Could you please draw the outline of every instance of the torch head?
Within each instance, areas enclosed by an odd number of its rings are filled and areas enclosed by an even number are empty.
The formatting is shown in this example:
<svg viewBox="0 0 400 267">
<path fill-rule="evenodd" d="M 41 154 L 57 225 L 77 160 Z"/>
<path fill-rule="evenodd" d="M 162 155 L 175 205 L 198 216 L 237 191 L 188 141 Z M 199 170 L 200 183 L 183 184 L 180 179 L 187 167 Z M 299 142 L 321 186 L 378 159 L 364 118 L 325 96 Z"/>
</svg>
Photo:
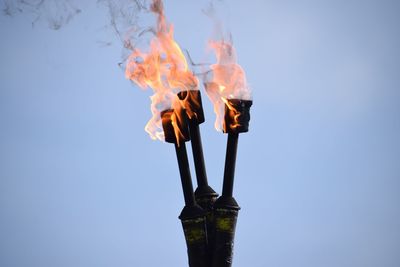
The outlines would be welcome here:
<svg viewBox="0 0 400 267">
<path fill-rule="evenodd" d="M 224 125 L 223 129 L 224 133 L 239 133 L 248 132 L 250 117 L 250 108 L 252 105 L 252 100 L 232 99 L 225 99 L 225 106 Z"/>
<path fill-rule="evenodd" d="M 178 93 L 178 97 L 181 101 L 182 105 L 186 110 L 187 116 L 189 120 L 193 120 L 199 124 L 203 123 L 205 120 L 202 104 L 200 90 L 185 90 L 187 91 L 182 91 Z"/>
<path fill-rule="evenodd" d="M 183 109 L 176 110 L 174 109 L 169 109 L 161 112 L 161 116 L 163 129 L 166 142 L 171 143 L 180 144 L 183 142 L 189 141 L 190 139 L 189 131 L 187 121 L 186 111 Z"/>
</svg>

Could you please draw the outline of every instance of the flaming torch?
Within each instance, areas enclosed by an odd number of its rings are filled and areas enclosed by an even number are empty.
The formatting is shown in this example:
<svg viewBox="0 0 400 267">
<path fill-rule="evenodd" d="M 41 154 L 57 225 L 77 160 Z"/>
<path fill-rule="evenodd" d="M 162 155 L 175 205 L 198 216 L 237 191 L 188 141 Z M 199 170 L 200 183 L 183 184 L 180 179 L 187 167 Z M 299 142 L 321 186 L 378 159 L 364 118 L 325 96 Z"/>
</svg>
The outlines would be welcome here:
<svg viewBox="0 0 400 267">
<path fill-rule="evenodd" d="M 195 167 L 197 182 L 198 187 L 195 192 L 196 202 L 206 211 L 206 218 L 208 241 L 208 259 L 211 261 L 214 242 L 214 230 L 213 209 L 213 205 L 218 195 L 208 184 L 206 171 L 203 152 L 200 131 L 199 125 L 205 121 L 200 91 L 198 90 L 189 90 L 178 93 L 178 96 L 181 101 L 182 105 L 186 110 L 187 114 L 190 133 L 192 149 Z"/>
<path fill-rule="evenodd" d="M 250 108 L 252 104 L 251 93 L 247 85 L 244 71 L 236 62 L 236 54 L 234 48 L 231 43 L 222 41 L 218 42 L 214 41 L 210 43 L 216 54 L 217 63 L 210 66 L 211 70 L 205 75 L 205 87 L 208 95 L 214 105 L 214 110 L 217 116 L 215 125 L 217 130 L 221 130 L 228 135 L 225 164 L 222 195 L 216 201 L 214 205 L 215 241 L 212 262 L 212 267 L 230 267 L 232 263 L 234 238 L 238 213 L 240 208 L 233 195 L 234 176 L 237 150 L 239 133 L 247 132 L 250 119 Z"/>
<path fill-rule="evenodd" d="M 203 209 L 197 205 L 194 195 L 186 148 L 185 142 L 190 140 L 185 111 L 182 109 L 178 110 L 170 109 L 162 112 L 161 115 L 165 137 L 165 141 L 169 143 L 173 143 L 175 147 L 178 163 L 182 186 L 185 201 L 185 205 L 179 217 L 181 220 L 184 232 L 188 250 L 189 266 L 194 267 L 207 267 L 207 234 L 205 213 Z"/>
<path fill-rule="evenodd" d="M 189 92 L 198 88 L 198 80 L 188 68 L 187 62 L 179 46 L 173 38 L 173 27 L 166 22 L 163 6 L 161 0 L 153 0 L 150 10 L 157 15 L 157 27 L 154 32 L 155 36 L 151 41 L 149 53 L 143 52 L 138 49 L 134 50 L 128 59 L 126 70 L 126 77 L 145 89 L 150 88 L 155 92 L 151 97 L 151 106 L 152 116 L 145 128 L 152 139 L 164 140 L 169 143 L 173 143 L 175 147 L 185 201 L 185 205 L 179 217 L 182 223 L 188 250 L 189 266 L 194 267 L 208 267 L 206 220 L 204 210 L 197 204 L 194 196 L 185 142 L 190 140 L 190 135 L 193 135 L 195 153 L 195 157 L 202 158 L 200 135 L 196 136 L 196 127 L 194 123 L 194 114 L 196 114 L 196 124 L 201 123 L 200 109 L 193 109 L 191 104 L 185 105 L 189 109 L 184 109 L 177 95 L 180 91 Z M 199 174 L 201 185 L 207 185 L 204 165 L 204 161 L 196 161 L 196 170 Z M 188 120 L 191 130 L 189 135 Z M 190 120 L 186 117 L 188 113 Z"/>
</svg>

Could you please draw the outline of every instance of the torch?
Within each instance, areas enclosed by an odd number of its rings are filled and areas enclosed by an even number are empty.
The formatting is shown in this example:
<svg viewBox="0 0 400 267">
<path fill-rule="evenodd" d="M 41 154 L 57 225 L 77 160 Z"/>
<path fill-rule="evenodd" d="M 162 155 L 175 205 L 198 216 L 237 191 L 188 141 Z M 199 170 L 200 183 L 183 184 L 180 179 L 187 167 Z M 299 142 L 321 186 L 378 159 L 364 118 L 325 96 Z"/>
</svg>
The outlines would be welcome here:
<svg viewBox="0 0 400 267">
<path fill-rule="evenodd" d="M 207 261 L 207 238 L 206 219 L 204 210 L 197 204 L 194 196 L 192 183 L 185 142 L 190 140 L 187 122 L 186 111 L 183 109 L 178 110 L 171 109 L 161 112 L 162 124 L 166 142 L 174 144 L 176 152 L 179 169 L 184 197 L 185 205 L 179 217 L 181 221 L 184 232 L 187 248 L 189 263 L 189 267 L 205 267 L 209 266 Z"/>
<path fill-rule="evenodd" d="M 199 124 L 203 123 L 205 120 L 202 104 L 201 94 L 199 90 L 187 90 L 178 93 L 178 96 L 181 101 L 183 107 L 185 107 L 188 119 L 188 123 L 190 132 L 192 152 L 195 166 L 197 184 L 197 188 L 195 191 L 195 196 L 197 203 L 206 211 L 206 219 L 208 243 L 209 259 L 211 260 L 214 242 L 214 234 L 213 205 L 218 195 L 208 184 L 204 158 L 200 131 Z"/>
<path fill-rule="evenodd" d="M 230 267 L 232 264 L 234 238 L 238 212 L 240 208 L 233 196 L 233 190 L 235 167 L 237 151 L 239 133 L 247 132 L 250 119 L 250 108 L 252 104 L 252 100 L 230 99 L 225 99 L 225 109 L 223 131 L 228 134 L 226 154 L 224 174 L 222 195 L 216 201 L 214 205 L 215 237 L 215 244 L 212 265 L 212 267 Z"/>
</svg>

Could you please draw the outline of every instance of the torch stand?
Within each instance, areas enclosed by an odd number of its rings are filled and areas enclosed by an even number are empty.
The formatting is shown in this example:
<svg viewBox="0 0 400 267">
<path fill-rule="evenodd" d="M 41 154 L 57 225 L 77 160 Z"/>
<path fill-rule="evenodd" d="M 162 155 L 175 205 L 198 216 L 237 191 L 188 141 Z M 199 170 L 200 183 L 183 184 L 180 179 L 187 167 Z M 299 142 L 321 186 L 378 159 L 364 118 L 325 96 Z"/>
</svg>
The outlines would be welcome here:
<svg viewBox="0 0 400 267">
<path fill-rule="evenodd" d="M 184 110 L 179 111 L 169 110 L 165 110 L 161 114 L 163 128 L 165 136 L 165 142 L 174 143 L 177 157 L 183 192 L 184 193 L 185 205 L 179 217 L 181 221 L 184 232 L 187 248 L 189 264 L 190 267 L 208 267 L 207 256 L 207 242 L 206 215 L 203 209 L 197 204 L 194 196 L 185 142 L 190 140 L 187 124 L 186 114 Z M 178 128 L 174 130 L 174 124 Z"/>
<path fill-rule="evenodd" d="M 217 199 L 214 205 L 215 239 L 214 252 L 212 260 L 212 267 L 230 267 L 232 264 L 234 241 L 235 232 L 238 214 L 240 208 L 233 196 L 233 190 L 235 167 L 237 151 L 239 133 L 247 132 L 250 118 L 249 110 L 253 102 L 249 100 L 229 99 L 225 107 L 224 126 L 224 132 L 228 134 L 227 146 L 225 164 L 223 186 L 222 195 Z"/>
<path fill-rule="evenodd" d="M 187 154 L 185 144 L 183 143 L 179 145 L 175 144 L 181 178 L 182 186 L 185 198 L 185 205 L 179 217 L 181 221 L 184 232 L 187 248 L 189 263 L 189 267 L 207 267 L 206 261 L 207 255 L 207 235 L 205 211 L 198 205 L 196 203 L 193 192 L 193 188 L 190 173 Z"/>
<path fill-rule="evenodd" d="M 178 94 L 178 97 L 185 108 L 187 113 L 191 140 L 192 152 L 194 160 L 197 182 L 198 187 L 195 192 L 195 197 L 198 204 L 203 208 L 206 213 L 206 220 L 208 240 L 208 248 L 209 254 L 208 256 L 210 263 L 213 250 L 214 240 L 214 230 L 213 207 L 215 201 L 218 195 L 208 184 L 201 138 L 199 125 L 205 121 L 200 91 L 198 90 L 190 90 L 186 91 L 183 91 Z"/>
</svg>

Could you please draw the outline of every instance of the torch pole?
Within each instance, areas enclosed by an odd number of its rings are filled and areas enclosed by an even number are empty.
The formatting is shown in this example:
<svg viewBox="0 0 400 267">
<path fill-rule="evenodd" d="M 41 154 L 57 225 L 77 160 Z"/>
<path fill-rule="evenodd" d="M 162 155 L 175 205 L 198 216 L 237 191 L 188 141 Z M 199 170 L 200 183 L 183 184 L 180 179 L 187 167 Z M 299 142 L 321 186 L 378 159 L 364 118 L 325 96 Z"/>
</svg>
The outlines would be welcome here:
<svg viewBox="0 0 400 267">
<path fill-rule="evenodd" d="M 174 143 L 177 158 L 181 181 L 183 193 L 184 194 L 185 206 L 191 206 L 195 205 L 195 200 L 193 190 L 193 186 L 192 184 L 190 171 L 186 147 L 184 142 L 179 145 L 176 143 Z"/>
<path fill-rule="evenodd" d="M 192 151 L 194 162 L 196 174 L 197 186 L 195 193 L 196 200 L 200 206 L 207 210 L 211 210 L 212 206 L 215 201 L 218 194 L 210 187 L 208 183 L 206 171 L 203 151 L 200 131 L 198 122 L 194 120 L 189 120 L 189 126 L 191 141 Z"/>
<path fill-rule="evenodd" d="M 247 132 L 250 118 L 249 110 L 252 104 L 251 100 L 228 99 L 229 104 L 225 104 L 224 128 L 224 132 L 228 134 L 224 173 L 223 187 L 222 194 L 216 201 L 214 205 L 215 237 L 214 251 L 212 261 L 212 267 L 231 267 L 233 258 L 233 251 L 236 226 L 238 215 L 240 208 L 233 195 L 234 178 L 238 143 L 239 133 Z"/>
<path fill-rule="evenodd" d="M 161 113 L 162 123 L 166 142 L 173 143 L 175 147 L 181 181 L 183 193 L 184 195 L 185 205 L 179 216 L 181 221 L 185 237 L 187 248 L 189 267 L 208 267 L 207 252 L 207 242 L 206 215 L 204 211 L 196 202 L 194 195 L 193 188 L 185 142 L 190 140 L 185 110 L 177 111 L 170 109 L 172 110 L 166 110 Z M 181 136 L 178 138 L 175 133 L 174 127 L 178 127 Z M 173 116 L 175 120 L 173 124 L 172 122 Z"/>
<path fill-rule="evenodd" d="M 186 109 L 188 117 L 188 123 L 190 135 L 192 151 L 196 173 L 197 187 L 195 191 L 195 198 L 197 203 L 203 208 L 206 213 L 207 236 L 208 240 L 208 259 L 210 265 L 212 259 L 214 240 L 214 228 L 213 205 L 218 195 L 209 185 L 208 183 L 204 158 L 200 129 L 199 125 L 205 121 L 205 119 L 202 105 L 201 94 L 199 90 L 187 90 L 178 93 L 178 97 L 181 101 L 182 104 Z"/>
<path fill-rule="evenodd" d="M 214 231 L 215 231 L 213 211 L 213 206 L 218 195 L 208 184 L 202 147 L 200 131 L 198 123 L 192 120 L 189 123 L 189 127 L 191 139 L 192 150 L 194 161 L 196 173 L 197 183 L 198 187 L 196 188 L 195 195 L 197 203 L 203 208 L 206 213 L 206 221 L 207 235 L 208 245 L 207 249 L 208 253 L 207 257 L 208 263 L 207 267 L 211 265 L 214 247 Z"/>
<path fill-rule="evenodd" d="M 193 188 L 185 143 L 183 142 L 180 144 L 174 143 L 177 157 L 183 192 L 184 193 L 185 205 L 179 217 L 181 221 L 185 236 L 187 247 L 188 258 L 190 267 L 208 267 L 207 257 L 208 245 L 205 212 L 196 202 L 194 195 Z"/>
<path fill-rule="evenodd" d="M 223 188 L 222 195 L 228 197 L 232 197 L 233 193 L 234 179 L 236 160 L 239 134 L 237 133 L 228 133 L 227 147 L 224 173 Z"/>
<path fill-rule="evenodd" d="M 197 184 L 199 188 L 208 187 L 208 184 L 206 172 L 203 152 L 200 132 L 199 125 L 196 121 L 192 120 L 189 120 L 189 127 L 191 139 L 192 151 L 194 160 L 197 182 Z"/>
<path fill-rule="evenodd" d="M 235 169 L 238 141 L 238 133 L 228 133 L 227 147 L 226 152 L 224 175 L 222 195 L 217 199 L 214 205 L 215 237 L 214 252 L 212 258 L 212 267 L 231 267 L 233 259 L 233 252 L 235 232 L 238 215 L 240 208 L 233 195 L 233 190 Z"/>
</svg>

